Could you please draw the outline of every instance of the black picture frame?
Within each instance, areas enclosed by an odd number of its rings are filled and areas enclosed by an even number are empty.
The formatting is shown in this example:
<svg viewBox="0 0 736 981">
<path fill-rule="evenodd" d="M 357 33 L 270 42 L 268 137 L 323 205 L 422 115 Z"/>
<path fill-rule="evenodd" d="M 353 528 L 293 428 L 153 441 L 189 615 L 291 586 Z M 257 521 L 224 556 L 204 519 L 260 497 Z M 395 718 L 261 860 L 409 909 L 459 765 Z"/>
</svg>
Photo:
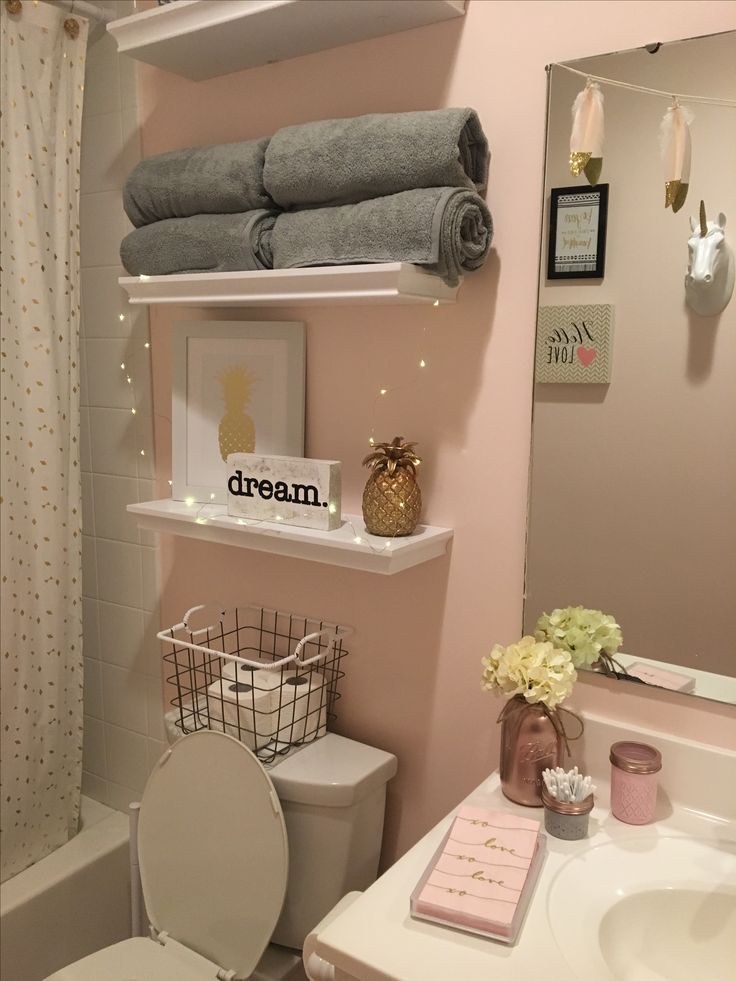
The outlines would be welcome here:
<svg viewBox="0 0 736 981">
<path fill-rule="evenodd" d="M 549 233 L 548 246 L 547 279 L 603 279 L 605 271 L 605 257 L 609 184 L 600 184 L 593 187 L 579 186 L 552 188 L 550 194 Z M 573 247 L 559 253 L 558 228 L 562 231 L 561 225 L 570 223 L 571 240 L 580 243 L 579 250 Z M 581 229 L 581 220 L 587 224 Z"/>
</svg>

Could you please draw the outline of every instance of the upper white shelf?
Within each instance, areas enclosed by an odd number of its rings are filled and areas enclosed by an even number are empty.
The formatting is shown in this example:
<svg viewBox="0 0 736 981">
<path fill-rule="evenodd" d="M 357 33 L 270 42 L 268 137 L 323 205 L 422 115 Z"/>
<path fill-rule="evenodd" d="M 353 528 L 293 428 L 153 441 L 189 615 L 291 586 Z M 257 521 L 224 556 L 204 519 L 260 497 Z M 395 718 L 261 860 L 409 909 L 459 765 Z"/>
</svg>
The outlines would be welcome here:
<svg viewBox="0 0 736 981">
<path fill-rule="evenodd" d="M 328 531 L 292 526 L 276 522 L 247 523 L 244 519 L 228 516 L 226 505 L 191 504 L 166 499 L 129 505 L 126 510 L 135 515 L 141 528 L 291 557 L 359 570 L 388 575 L 394 574 L 443 555 L 454 534 L 451 529 L 420 525 L 415 533 L 407 537 L 387 539 L 370 535 L 366 532 L 363 520 L 359 516 L 344 515 L 344 523 L 339 529 Z"/>
<path fill-rule="evenodd" d="M 106 29 L 115 37 L 119 52 L 186 78 L 198 81 L 265 64 L 284 60 L 359 41 L 399 32 L 463 16 L 466 0 L 306 0 L 178 0 L 172 3 L 110 22 Z"/>
<path fill-rule="evenodd" d="M 399 262 L 391 263 L 254 271 L 157 276 L 121 277 L 118 282 L 126 290 L 131 304 L 171 304 L 195 306 L 253 306 L 401 304 L 442 304 L 455 302 L 458 286 L 450 287 L 439 277 L 417 266 Z"/>
</svg>

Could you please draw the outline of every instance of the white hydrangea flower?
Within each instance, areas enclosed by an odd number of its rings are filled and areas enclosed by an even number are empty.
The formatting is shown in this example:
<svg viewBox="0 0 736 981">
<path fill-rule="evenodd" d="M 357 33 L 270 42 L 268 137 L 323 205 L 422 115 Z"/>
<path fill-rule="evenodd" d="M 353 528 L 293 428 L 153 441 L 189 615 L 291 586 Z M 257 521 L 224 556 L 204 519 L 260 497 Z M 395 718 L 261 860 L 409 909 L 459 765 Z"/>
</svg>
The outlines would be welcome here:
<svg viewBox="0 0 736 981">
<path fill-rule="evenodd" d="M 613 617 L 598 610 L 587 609 L 580 606 L 554 609 L 550 614 L 544 613 L 540 616 L 535 627 L 535 638 L 539 641 L 549 641 L 556 647 L 568 651 L 571 655 L 575 667 L 590 666 L 599 658 L 602 653 L 612 656 L 619 648 L 623 641 L 620 627 Z"/>
<path fill-rule="evenodd" d="M 544 703 L 551 710 L 569 696 L 577 676 L 570 653 L 563 649 L 558 649 L 550 642 L 537 642 L 533 636 L 525 636 L 519 641 L 506 647 L 496 643 L 488 656 L 482 659 L 483 670 L 481 685 L 484 690 L 499 690 L 510 696 L 521 695 L 530 703 Z"/>
</svg>

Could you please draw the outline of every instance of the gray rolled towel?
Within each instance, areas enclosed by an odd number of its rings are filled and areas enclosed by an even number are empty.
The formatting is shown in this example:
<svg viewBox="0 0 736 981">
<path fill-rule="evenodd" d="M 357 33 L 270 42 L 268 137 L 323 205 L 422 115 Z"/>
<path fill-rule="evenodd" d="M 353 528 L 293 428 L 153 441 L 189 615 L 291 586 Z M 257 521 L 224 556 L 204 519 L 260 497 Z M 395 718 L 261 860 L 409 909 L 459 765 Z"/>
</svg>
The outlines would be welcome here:
<svg viewBox="0 0 736 981">
<path fill-rule="evenodd" d="M 134 230 L 123 239 L 120 250 L 122 264 L 131 275 L 164 275 L 180 273 L 258 270 L 272 267 L 271 236 L 277 212 L 262 209 L 234 215 L 205 214 L 182 218 L 166 219 Z"/>
<path fill-rule="evenodd" d="M 277 217 L 271 241 L 274 268 L 284 268 L 400 261 L 419 264 L 441 275 L 451 286 L 458 283 L 460 275 L 483 265 L 491 244 L 493 231 L 492 218 L 485 202 L 475 192 L 457 188 L 431 188 L 412 190 L 351 205 L 283 213 Z"/>
<path fill-rule="evenodd" d="M 270 207 L 272 203 L 263 186 L 263 168 L 268 137 L 252 141 L 190 148 L 153 156 L 140 161 L 130 174 L 123 189 L 123 202 L 126 213 L 136 228 L 159 220 L 203 214 L 230 214 Z"/>
<path fill-rule="evenodd" d="M 476 112 L 469 108 L 449 108 L 437 110 L 384 114 L 372 114 L 351 118 L 320 121 L 278 129 L 267 147 L 264 171 L 264 186 L 273 199 L 282 208 L 353 203 L 416 188 L 433 187 L 462 187 L 483 191 L 486 187 L 490 155 L 487 142 Z"/>
</svg>

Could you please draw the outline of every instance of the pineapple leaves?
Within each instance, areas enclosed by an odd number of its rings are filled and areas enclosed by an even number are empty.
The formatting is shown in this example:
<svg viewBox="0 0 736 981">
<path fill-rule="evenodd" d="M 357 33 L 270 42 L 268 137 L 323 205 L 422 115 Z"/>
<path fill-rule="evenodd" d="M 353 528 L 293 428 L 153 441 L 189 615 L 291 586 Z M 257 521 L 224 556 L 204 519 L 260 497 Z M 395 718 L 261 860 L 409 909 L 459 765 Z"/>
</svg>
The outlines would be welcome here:
<svg viewBox="0 0 736 981">
<path fill-rule="evenodd" d="M 391 477 L 399 470 L 405 470 L 414 474 L 416 466 L 422 461 L 414 454 L 413 449 L 417 445 L 416 441 L 405 441 L 402 436 L 397 436 L 390 442 L 380 442 L 373 445 L 372 452 L 363 459 L 363 465 L 369 467 L 375 472 L 387 472 Z"/>
</svg>

